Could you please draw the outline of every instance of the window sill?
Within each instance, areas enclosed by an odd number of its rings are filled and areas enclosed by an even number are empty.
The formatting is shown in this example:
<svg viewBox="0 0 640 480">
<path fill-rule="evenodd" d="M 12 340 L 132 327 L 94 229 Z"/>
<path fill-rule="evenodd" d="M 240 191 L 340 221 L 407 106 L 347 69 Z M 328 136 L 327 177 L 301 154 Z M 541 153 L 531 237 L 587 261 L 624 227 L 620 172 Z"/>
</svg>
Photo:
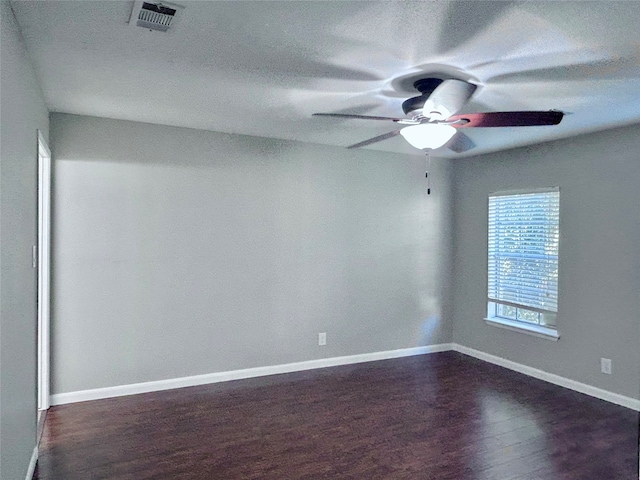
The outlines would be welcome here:
<svg viewBox="0 0 640 480">
<path fill-rule="evenodd" d="M 524 323 L 496 317 L 484 318 L 487 325 L 510 330 L 526 334 L 535 336 L 549 340 L 556 341 L 561 337 L 558 331 L 554 329 L 538 325 L 529 325 Z"/>
</svg>

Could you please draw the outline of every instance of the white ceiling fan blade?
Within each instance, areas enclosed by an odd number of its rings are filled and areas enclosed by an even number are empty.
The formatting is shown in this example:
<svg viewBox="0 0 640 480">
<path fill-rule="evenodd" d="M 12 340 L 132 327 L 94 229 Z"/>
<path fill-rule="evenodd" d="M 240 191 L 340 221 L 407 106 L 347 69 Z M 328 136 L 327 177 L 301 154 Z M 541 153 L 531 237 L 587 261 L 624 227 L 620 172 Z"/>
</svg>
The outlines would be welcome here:
<svg viewBox="0 0 640 480">
<path fill-rule="evenodd" d="M 400 134 L 400 130 L 395 130 L 382 135 L 377 136 L 361 142 L 351 145 L 346 148 L 350 149 L 359 148 L 365 146 L 382 141 L 398 136 Z"/>
<path fill-rule="evenodd" d="M 459 80 L 451 79 L 444 81 L 434 90 L 425 103 L 423 110 L 423 114 L 427 117 L 433 120 L 445 120 L 455 113 L 459 112 L 471 97 L 476 89 L 476 85 Z"/>
<path fill-rule="evenodd" d="M 447 148 L 452 151 L 456 153 L 462 153 L 468 151 L 476 147 L 475 143 L 466 133 L 459 131 L 453 137 L 445 146 Z"/>
</svg>

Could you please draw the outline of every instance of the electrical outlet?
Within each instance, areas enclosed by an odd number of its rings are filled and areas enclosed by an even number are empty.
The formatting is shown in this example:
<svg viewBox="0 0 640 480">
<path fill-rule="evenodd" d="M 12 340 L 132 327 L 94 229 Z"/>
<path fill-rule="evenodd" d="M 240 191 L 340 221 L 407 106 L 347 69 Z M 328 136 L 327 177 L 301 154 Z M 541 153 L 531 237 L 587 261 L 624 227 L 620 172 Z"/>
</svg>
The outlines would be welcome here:
<svg viewBox="0 0 640 480">
<path fill-rule="evenodd" d="M 612 363 L 611 359 L 603 358 L 601 358 L 601 372 L 605 374 L 612 374 Z"/>
<path fill-rule="evenodd" d="M 326 336 L 326 332 L 322 332 L 318 334 L 318 345 L 321 346 L 325 346 L 327 341 Z"/>
</svg>

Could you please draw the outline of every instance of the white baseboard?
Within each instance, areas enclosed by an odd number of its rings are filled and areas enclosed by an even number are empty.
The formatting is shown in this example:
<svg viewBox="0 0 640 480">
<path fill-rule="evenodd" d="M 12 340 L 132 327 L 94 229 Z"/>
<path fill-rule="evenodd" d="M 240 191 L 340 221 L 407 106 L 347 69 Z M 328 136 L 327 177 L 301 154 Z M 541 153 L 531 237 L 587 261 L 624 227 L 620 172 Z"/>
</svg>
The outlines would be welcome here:
<svg viewBox="0 0 640 480">
<path fill-rule="evenodd" d="M 237 370 L 148 382 L 95 389 L 55 394 L 51 396 L 51 405 L 57 405 L 145 393 L 235 380 L 337 366 L 425 354 L 452 350 L 452 343 L 435 345 L 346 356 L 321 359 L 278 365 Z"/>
<path fill-rule="evenodd" d="M 447 351 L 453 350 L 508 369 L 619 405 L 635 410 L 640 412 L 640 400 L 611 392 L 521 364 L 493 355 L 458 344 L 447 343 L 435 345 L 330 358 L 305 361 L 301 362 L 199 375 L 103 388 L 56 394 L 51 396 L 51 405 L 58 405 L 144 393 L 236 380 L 329 367 Z"/>
<path fill-rule="evenodd" d="M 38 447 L 36 446 L 33 451 L 29 464 L 25 480 L 32 480 L 35 470 L 38 458 Z"/>
<path fill-rule="evenodd" d="M 524 365 L 493 355 L 458 344 L 452 344 L 453 350 L 508 369 L 560 386 L 594 397 L 619 405 L 638 411 L 640 411 L 640 400 L 611 392 L 586 384 Z"/>
</svg>

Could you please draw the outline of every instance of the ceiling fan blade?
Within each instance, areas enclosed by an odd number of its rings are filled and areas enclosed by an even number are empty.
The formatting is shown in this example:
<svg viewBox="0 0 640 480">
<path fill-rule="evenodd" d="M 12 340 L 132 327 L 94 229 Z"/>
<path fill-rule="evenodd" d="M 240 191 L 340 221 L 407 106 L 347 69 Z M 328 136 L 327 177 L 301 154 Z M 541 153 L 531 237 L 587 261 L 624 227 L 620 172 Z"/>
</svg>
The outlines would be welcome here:
<svg viewBox="0 0 640 480">
<path fill-rule="evenodd" d="M 452 139 L 444 146 L 456 153 L 462 153 L 467 151 L 473 149 L 476 145 L 470 137 L 461 131 L 456 133 Z"/>
<path fill-rule="evenodd" d="M 365 146 L 382 141 L 388 139 L 392 138 L 400 134 L 400 130 L 396 130 L 391 132 L 369 139 L 347 147 L 349 149 L 359 148 Z"/>
<path fill-rule="evenodd" d="M 407 119 L 396 118 L 390 117 L 372 116 L 362 115 L 349 114 L 327 113 L 313 113 L 312 116 L 322 116 L 342 118 L 353 119 L 376 120 L 381 120 L 397 122 L 404 120 L 406 121 Z"/>
<path fill-rule="evenodd" d="M 498 112 L 476 113 L 457 115 L 452 116 L 447 119 L 446 123 L 459 121 L 461 123 L 453 123 L 450 125 L 456 128 L 477 127 L 503 127 L 526 126 L 533 126 L 556 125 L 560 123 L 565 113 L 558 111 L 515 111 L 513 112 Z"/>
<path fill-rule="evenodd" d="M 458 79 L 448 79 L 439 84 L 429 96 L 424 103 L 423 110 L 423 114 L 431 120 L 444 120 L 461 110 L 471 97 L 478 86 Z M 403 103 L 403 109 L 405 109 L 405 104 L 413 99 Z"/>
</svg>

